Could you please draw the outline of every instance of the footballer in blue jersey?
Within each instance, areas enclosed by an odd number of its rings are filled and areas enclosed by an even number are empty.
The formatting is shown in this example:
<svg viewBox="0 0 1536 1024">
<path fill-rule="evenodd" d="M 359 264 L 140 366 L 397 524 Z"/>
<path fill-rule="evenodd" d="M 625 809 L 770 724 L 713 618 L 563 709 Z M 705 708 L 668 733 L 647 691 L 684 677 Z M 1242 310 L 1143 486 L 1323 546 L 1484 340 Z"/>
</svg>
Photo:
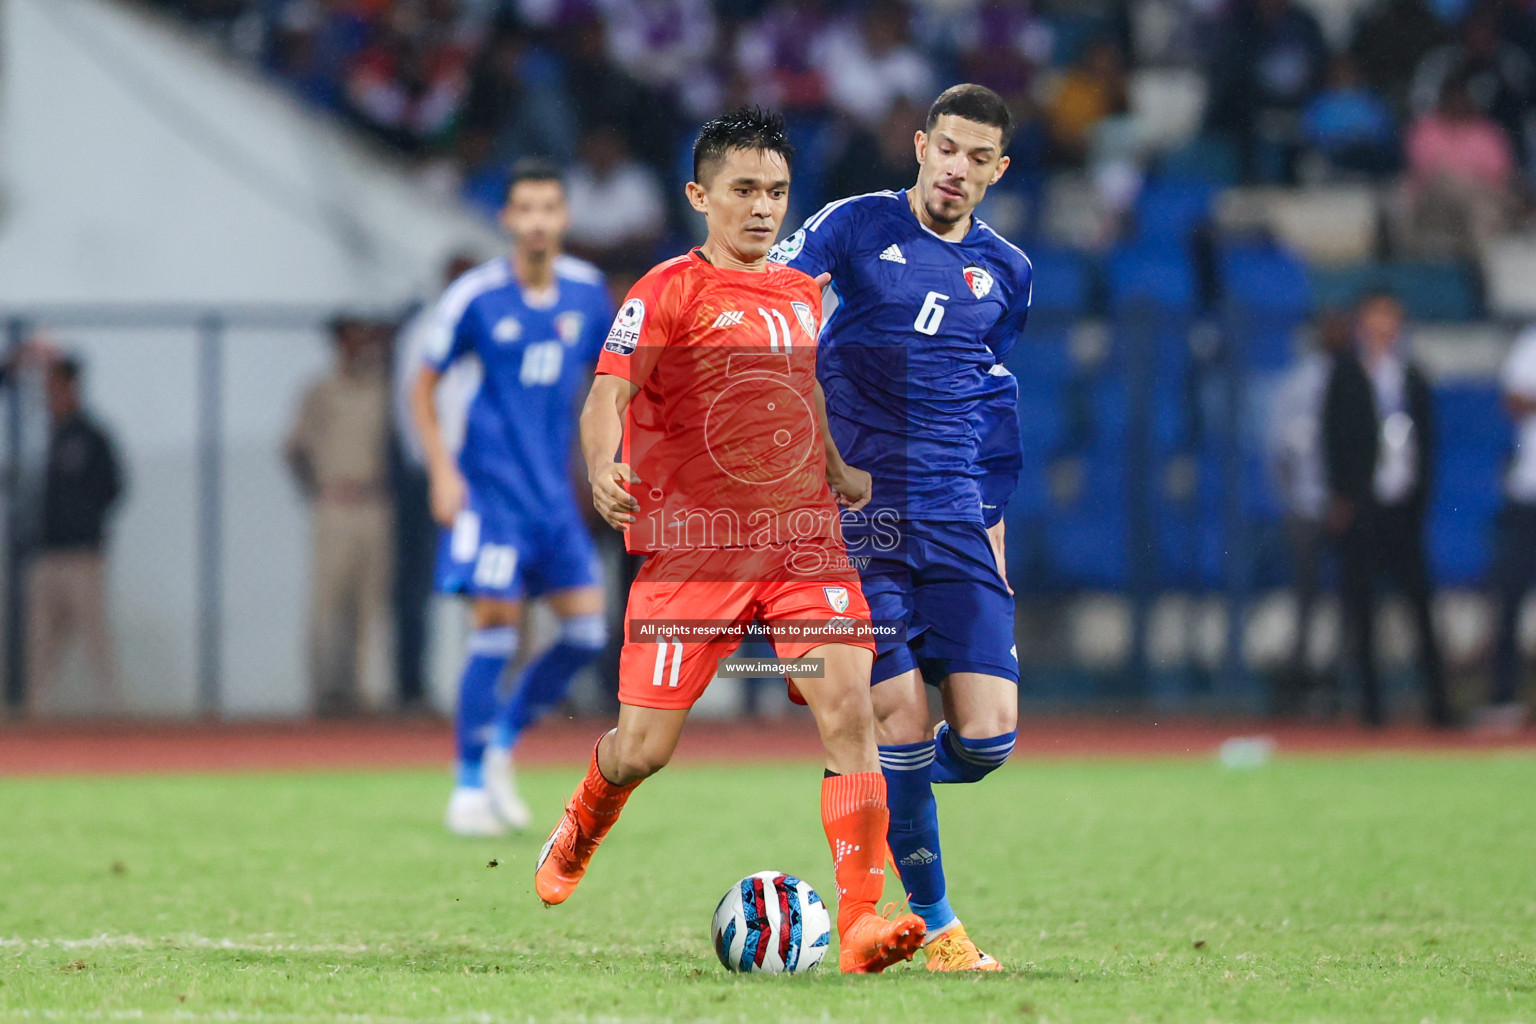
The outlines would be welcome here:
<svg viewBox="0 0 1536 1024">
<path fill-rule="evenodd" d="M 873 495 L 860 520 L 843 522 L 850 558 L 858 567 L 874 619 L 904 621 L 906 635 L 880 645 L 872 675 L 877 734 L 891 807 L 890 848 L 913 908 L 928 926 L 928 968 L 935 970 L 997 970 L 1001 966 L 972 943 L 947 900 L 932 783 L 977 781 L 1006 761 L 1016 739 L 1018 663 L 1013 636 L 1013 600 L 988 532 L 999 483 L 1012 471 L 1006 435 L 993 432 L 1002 406 L 1012 408 L 1011 381 L 994 373 L 1024 328 L 1032 296 L 1032 268 L 1025 254 L 972 214 L 1007 168 L 1012 116 L 998 94 L 977 85 L 960 85 L 939 95 L 915 139 L 918 180 L 911 189 L 850 197 L 826 206 L 776 247 L 775 259 L 829 281 L 836 303 L 822 330 L 818 375 L 825 392 L 831 434 L 847 459 L 873 475 Z M 934 734 L 924 687 L 925 678 L 941 688 L 946 719 Z"/>
<path fill-rule="evenodd" d="M 571 473 L 576 406 L 588 382 L 614 313 L 606 284 L 595 267 L 560 253 L 568 214 L 558 168 L 530 160 L 515 167 L 501 221 L 513 240 L 512 253 L 474 268 L 451 284 L 437 304 L 412 393 L 412 406 L 430 478 L 432 514 L 442 528 L 436 579 L 438 590 L 467 596 L 473 603 L 473 627 L 457 706 L 458 781 L 448 807 L 447 826 L 460 834 L 484 835 L 528 827 L 529 814 L 512 781 L 511 752 L 522 730 L 559 702 L 573 676 L 606 646 L 606 625 L 596 552 L 575 498 Z M 449 452 L 433 398 L 442 375 L 463 359 L 478 365 L 480 381 L 469 402 L 460 451 Z M 526 667 L 502 697 L 500 679 L 516 652 L 524 602 L 544 598 L 561 621 L 557 641 Z"/>
</svg>

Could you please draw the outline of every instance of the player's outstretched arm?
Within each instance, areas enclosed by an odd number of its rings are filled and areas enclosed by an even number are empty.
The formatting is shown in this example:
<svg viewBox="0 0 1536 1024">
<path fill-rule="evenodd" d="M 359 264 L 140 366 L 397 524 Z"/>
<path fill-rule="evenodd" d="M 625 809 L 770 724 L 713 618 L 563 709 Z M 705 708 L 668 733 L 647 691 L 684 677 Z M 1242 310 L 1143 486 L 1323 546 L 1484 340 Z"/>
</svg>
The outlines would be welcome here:
<svg viewBox="0 0 1536 1024">
<path fill-rule="evenodd" d="M 615 460 L 623 434 L 623 417 L 628 405 L 639 389 L 627 379 L 609 374 L 598 374 L 590 389 L 580 417 L 581 447 L 593 493 L 593 504 L 603 519 L 616 530 L 626 533 L 639 511 L 639 503 L 626 488 L 628 484 L 641 482 L 630 467 Z"/>
<path fill-rule="evenodd" d="M 824 391 L 819 382 L 815 385 L 816 409 L 819 429 L 822 437 L 827 464 L 826 479 L 835 494 L 839 505 L 856 511 L 863 508 L 869 501 L 872 495 L 872 479 L 869 473 L 848 465 L 843 459 L 831 434 L 828 423 Z"/>
<path fill-rule="evenodd" d="M 443 439 L 435 403 L 435 393 L 442 374 L 430 366 L 422 366 L 418 372 L 410 393 L 410 405 L 413 419 L 422 444 L 430 485 L 430 502 L 434 520 L 443 526 L 450 526 L 466 502 L 467 486 Z"/>
</svg>

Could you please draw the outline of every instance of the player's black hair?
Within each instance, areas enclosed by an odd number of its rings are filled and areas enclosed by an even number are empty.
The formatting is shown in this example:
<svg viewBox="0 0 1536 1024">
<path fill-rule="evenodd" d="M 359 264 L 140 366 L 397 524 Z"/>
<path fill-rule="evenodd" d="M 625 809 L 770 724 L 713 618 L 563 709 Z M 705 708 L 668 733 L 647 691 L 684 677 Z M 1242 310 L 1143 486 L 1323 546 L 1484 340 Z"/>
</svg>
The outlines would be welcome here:
<svg viewBox="0 0 1536 1024">
<path fill-rule="evenodd" d="M 693 147 L 693 181 L 702 185 L 707 177 L 713 175 L 729 151 L 737 149 L 758 150 L 779 154 L 791 166 L 794 153 L 782 114 L 749 105 L 721 115 L 709 121 L 702 127 Z"/>
<path fill-rule="evenodd" d="M 80 358 L 74 355 L 65 355 L 55 360 L 51 366 L 51 372 L 66 382 L 73 384 L 79 380 L 83 372 L 83 364 Z"/>
<path fill-rule="evenodd" d="M 559 168 L 551 161 L 535 157 L 529 157 L 518 160 L 511 166 L 507 187 L 507 194 L 509 198 L 517 185 L 526 182 L 562 182 L 562 175 Z"/>
<path fill-rule="evenodd" d="M 939 117 L 949 114 L 980 124 L 996 127 L 1001 130 L 1001 146 L 1006 151 L 1014 132 L 1015 126 L 1010 110 L 1001 96 L 987 87 L 971 82 L 950 87 L 939 95 L 928 110 L 924 131 L 931 134 Z"/>
</svg>

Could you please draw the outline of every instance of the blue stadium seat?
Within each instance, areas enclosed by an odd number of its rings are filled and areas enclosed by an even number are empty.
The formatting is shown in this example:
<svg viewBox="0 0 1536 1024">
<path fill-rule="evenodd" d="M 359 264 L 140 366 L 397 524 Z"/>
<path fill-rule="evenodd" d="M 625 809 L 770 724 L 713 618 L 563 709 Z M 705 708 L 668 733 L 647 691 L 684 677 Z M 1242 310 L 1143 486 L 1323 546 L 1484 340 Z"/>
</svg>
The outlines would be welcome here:
<svg viewBox="0 0 1536 1024">
<path fill-rule="evenodd" d="M 1428 556 L 1433 577 L 1441 586 L 1474 587 L 1484 585 L 1492 555 L 1492 520 L 1486 517 L 1437 510 L 1430 516 L 1428 532 Z"/>
<path fill-rule="evenodd" d="M 1030 327 L 1043 317 L 1061 313 L 1074 317 L 1085 314 L 1090 308 L 1094 283 L 1093 267 L 1088 259 L 1081 253 L 1060 248 L 1031 246 L 1026 252 L 1033 268 L 1033 290 Z"/>
<path fill-rule="evenodd" d="M 1111 309 L 1122 311 L 1141 306 L 1187 311 L 1195 308 L 1199 299 L 1194 271 L 1189 257 L 1177 248 L 1147 246 L 1123 248 L 1112 254 L 1106 264 L 1108 290 Z"/>
<path fill-rule="evenodd" d="M 1195 181 L 1162 180 L 1150 184 L 1143 190 L 1136 204 L 1136 238 L 1141 243 L 1187 245 L 1195 229 L 1209 219 L 1212 200 L 1216 191 L 1215 186 Z"/>
<path fill-rule="evenodd" d="M 1069 506 L 1055 510 L 1047 519 L 1045 527 L 1046 561 L 1053 576 L 1062 584 L 1073 587 L 1116 590 L 1124 589 L 1127 577 L 1128 534 L 1124 512 L 1098 512 L 1091 515 Z"/>
<path fill-rule="evenodd" d="M 1218 262 L 1223 295 L 1226 326 L 1229 335 L 1245 354 L 1248 365 L 1253 369 L 1272 370 L 1287 366 L 1293 361 L 1296 332 L 1308 315 L 1312 304 L 1305 264 L 1293 254 L 1273 246 L 1235 246 L 1223 249 Z"/>
<path fill-rule="evenodd" d="M 1036 331 L 1033 317 L 1023 336 L 1005 358 L 1004 363 L 1017 379 L 1021 395 L 1033 392 L 1057 395 L 1076 375 L 1077 367 L 1065 338 L 1043 336 Z"/>
<path fill-rule="evenodd" d="M 1457 383 L 1437 385 L 1433 392 L 1436 433 L 1441 448 L 1445 450 L 1471 450 L 1501 454 L 1509 452 L 1512 442 L 1512 427 L 1503 409 L 1499 388 L 1494 383 Z"/>
<path fill-rule="evenodd" d="M 1457 516 L 1492 517 L 1503 504 L 1503 484 L 1505 461 L 1496 453 L 1456 451 L 1442 448 L 1433 471 L 1431 501 L 1433 509 Z"/>
<path fill-rule="evenodd" d="M 1021 441 L 1026 454 L 1033 453 L 1042 459 L 1055 454 L 1066 442 L 1068 431 L 1068 420 L 1066 410 L 1059 396 L 1046 392 L 1021 390 L 1018 403 L 1018 415 Z"/>
<path fill-rule="evenodd" d="M 1417 320 L 1463 322 L 1475 319 L 1481 314 L 1476 288 L 1466 267 L 1455 263 L 1403 263 L 1386 267 L 1386 283 L 1402 300 L 1410 316 Z"/>
<path fill-rule="evenodd" d="M 1229 139 L 1212 135 L 1203 135 L 1163 154 L 1159 162 L 1159 175 L 1163 180 L 1196 182 L 1219 186 L 1237 185 L 1240 177 L 1239 159 L 1235 145 Z"/>
<path fill-rule="evenodd" d="M 1476 318 L 1480 311 L 1476 288 L 1467 268 L 1455 263 L 1415 263 L 1411 264 L 1364 264 L 1340 268 L 1313 268 L 1308 272 L 1314 301 L 1318 308 L 1346 308 L 1354 304 L 1362 294 L 1371 289 L 1389 288 L 1401 299 L 1410 318 L 1425 321 L 1464 321 Z"/>
</svg>

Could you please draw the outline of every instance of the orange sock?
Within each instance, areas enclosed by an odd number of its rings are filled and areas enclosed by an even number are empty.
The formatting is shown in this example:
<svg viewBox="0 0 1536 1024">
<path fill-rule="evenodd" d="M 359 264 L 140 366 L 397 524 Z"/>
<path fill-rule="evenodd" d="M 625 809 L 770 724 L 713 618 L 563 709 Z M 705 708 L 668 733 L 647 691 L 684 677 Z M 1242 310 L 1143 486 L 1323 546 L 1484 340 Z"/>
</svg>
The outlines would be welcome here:
<svg viewBox="0 0 1536 1024">
<path fill-rule="evenodd" d="M 639 784 L 639 780 L 623 786 L 616 785 L 605 778 L 598 767 L 597 746 L 594 746 L 588 772 L 573 794 L 572 805 L 583 833 L 594 842 L 602 839 L 617 819 L 628 797 Z"/>
<path fill-rule="evenodd" d="M 865 914 L 874 912 L 883 890 L 887 827 L 889 822 L 884 776 L 878 771 L 825 777 L 822 788 L 822 816 L 824 829 L 832 852 L 838 893 L 837 926 L 841 935 L 849 924 Z"/>
</svg>

